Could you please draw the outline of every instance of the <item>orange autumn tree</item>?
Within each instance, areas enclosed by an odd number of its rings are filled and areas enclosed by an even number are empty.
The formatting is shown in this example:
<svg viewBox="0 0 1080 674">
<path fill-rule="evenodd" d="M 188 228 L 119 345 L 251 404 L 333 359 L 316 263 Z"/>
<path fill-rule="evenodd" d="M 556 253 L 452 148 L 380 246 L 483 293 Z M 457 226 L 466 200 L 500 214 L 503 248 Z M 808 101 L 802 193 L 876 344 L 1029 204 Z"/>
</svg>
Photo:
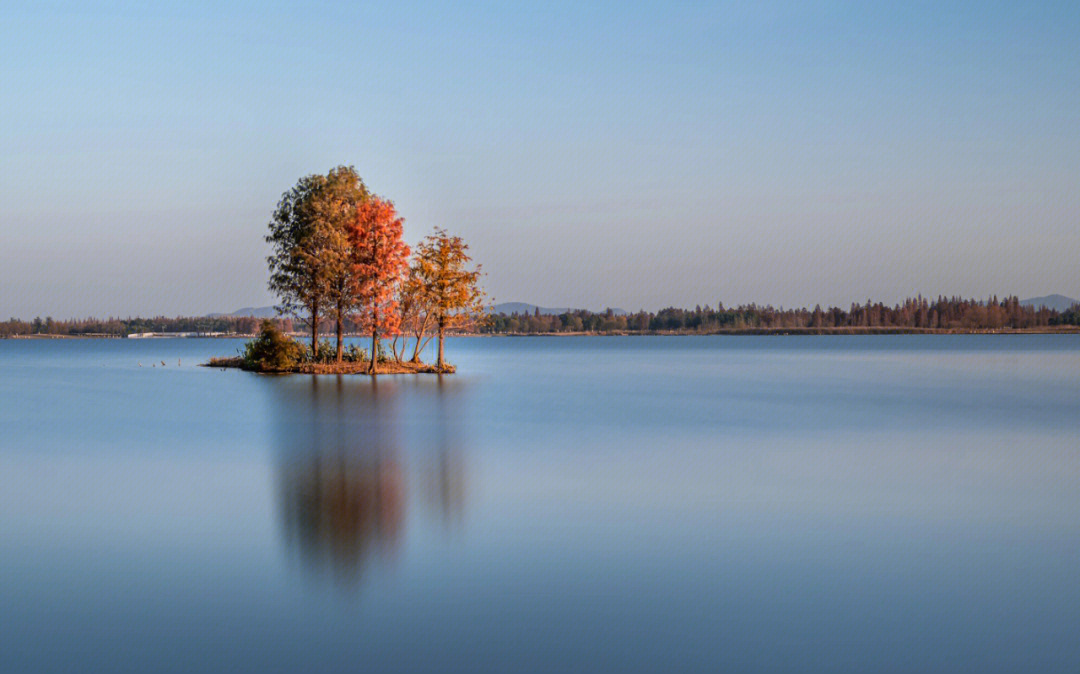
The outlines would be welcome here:
<svg viewBox="0 0 1080 674">
<path fill-rule="evenodd" d="M 424 294 L 424 287 L 416 272 L 416 264 L 409 269 L 397 292 L 397 303 L 399 326 L 399 333 L 394 336 L 391 346 L 395 360 L 400 364 L 406 352 L 409 337 L 415 339 L 410 363 L 420 363 L 420 353 L 426 345 L 434 336 L 429 329 L 432 319 Z M 401 340 L 399 349 L 399 336 Z"/>
<path fill-rule="evenodd" d="M 370 365 L 370 374 L 376 374 L 379 341 L 382 337 L 396 334 L 399 328 L 400 315 L 397 310 L 395 293 L 406 271 L 410 249 L 402 240 L 403 219 L 399 217 L 392 202 L 374 196 L 357 205 L 353 217 L 348 226 L 351 249 L 355 304 L 360 308 L 359 322 L 364 332 L 370 331 L 372 339 Z"/>
<path fill-rule="evenodd" d="M 482 318 L 487 312 L 484 302 L 485 294 L 478 285 L 482 275 L 480 264 L 470 269 L 471 257 L 467 254 L 468 246 L 461 237 L 449 235 L 445 230 L 436 228 L 435 232 L 419 244 L 411 275 L 416 279 L 418 294 L 425 305 L 435 327 L 437 340 L 437 369 L 444 370 L 444 336 L 448 329 L 462 328 Z"/>
</svg>

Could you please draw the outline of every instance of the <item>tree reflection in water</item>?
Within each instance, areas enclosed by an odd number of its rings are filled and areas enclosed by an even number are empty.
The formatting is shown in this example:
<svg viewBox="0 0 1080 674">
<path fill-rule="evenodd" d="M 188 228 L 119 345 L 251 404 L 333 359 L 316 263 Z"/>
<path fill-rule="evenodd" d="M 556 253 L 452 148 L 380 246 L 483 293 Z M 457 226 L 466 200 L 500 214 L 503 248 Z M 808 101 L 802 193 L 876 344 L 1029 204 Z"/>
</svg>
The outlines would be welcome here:
<svg viewBox="0 0 1080 674">
<path fill-rule="evenodd" d="M 462 524 L 466 494 L 460 413 L 463 388 L 443 381 L 384 381 L 363 377 L 285 377 L 267 379 L 275 402 L 279 449 L 279 509 L 285 544 L 310 570 L 329 573 L 344 584 L 357 584 L 371 561 L 394 562 L 407 525 L 410 497 L 426 511 L 433 510 L 445 525 Z"/>
<path fill-rule="evenodd" d="M 390 552 L 402 531 L 404 512 L 404 483 L 400 462 L 391 455 L 384 456 L 379 450 L 370 452 L 362 450 L 331 456 L 314 455 L 308 463 L 295 462 L 282 470 L 282 516 L 287 542 L 301 553 L 307 562 L 318 567 L 330 566 L 341 576 L 357 575 L 370 552 Z"/>
</svg>

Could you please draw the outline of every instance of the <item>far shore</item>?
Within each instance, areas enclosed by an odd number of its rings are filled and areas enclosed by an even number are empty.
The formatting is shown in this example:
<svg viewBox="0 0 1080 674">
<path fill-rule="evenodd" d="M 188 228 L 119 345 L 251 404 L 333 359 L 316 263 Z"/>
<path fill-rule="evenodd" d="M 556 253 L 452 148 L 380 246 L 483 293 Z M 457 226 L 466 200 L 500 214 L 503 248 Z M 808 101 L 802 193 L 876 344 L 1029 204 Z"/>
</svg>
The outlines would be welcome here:
<svg viewBox="0 0 1080 674">
<path fill-rule="evenodd" d="M 479 333 L 473 332 L 451 333 L 448 337 L 588 337 L 631 336 L 722 336 L 875 335 L 995 335 L 1052 334 L 1080 334 L 1080 326 L 1048 326 L 1028 329 L 973 329 L 951 328 L 945 329 L 893 327 L 787 328 L 736 328 L 704 332 L 670 331 L 587 331 Z M 100 334 L 74 334 L 56 335 L 52 334 L 8 335 L 0 339 L 28 340 L 55 339 L 133 339 L 127 335 Z M 151 335 L 142 334 L 138 339 L 178 339 L 189 338 L 212 339 L 249 339 L 257 336 L 252 333 L 212 334 L 191 334 L 155 333 Z M 308 333 L 287 333 L 301 342 L 309 337 Z M 370 335 L 346 333 L 347 338 L 366 338 Z"/>
<path fill-rule="evenodd" d="M 20 339 L 25 340 L 48 339 L 122 339 L 127 337 L 123 335 L 109 334 L 100 333 L 98 334 L 89 334 L 40 334 L 18 335 L 8 335 L 3 337 L 3 339 Z"/>
<path fill-rule="evenodd" d="M 1080 326 L 1052 326 L 1026 329 L 945 329 L 889 327 L 791 328 L 737 328 L 705 332 L 667 331 L 611 331 L 597 332 L 581 331 L 573 332 L 463 333 L 451 335 L 457 337 L 522 337 L 543 336 L 547 337 L 566 336 L 586 336 L 593 337 L 616 336 L 720 336 L 759 335 L 764 336 L 787 335 L 961 335 L 988 334 L 1002 335 L 1033 334 L 1080 334 Z"/>
</svg>

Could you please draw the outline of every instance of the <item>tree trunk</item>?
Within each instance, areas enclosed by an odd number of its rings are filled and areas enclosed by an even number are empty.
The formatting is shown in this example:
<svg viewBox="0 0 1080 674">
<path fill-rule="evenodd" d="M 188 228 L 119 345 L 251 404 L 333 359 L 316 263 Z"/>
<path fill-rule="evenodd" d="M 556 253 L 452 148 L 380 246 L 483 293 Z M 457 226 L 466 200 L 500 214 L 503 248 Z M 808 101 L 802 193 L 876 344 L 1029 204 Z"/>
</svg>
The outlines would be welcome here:
<svg viewBox="0 0 1080 674">
<path fill-rule="evenodd" d="M 441 371 L 444 365 L 444 321 L 440 319 L 438 326 L 438 338 L 437 361 L 437 368 Z"/>
<path fill-rule="evenodd" d="M 310 307 L 311 315 L 311 325 L 312 335 L 311 339 L 312 343 L 311 347 L 312 349 L 313 360 L 316 359 L 318 343 L 319 308 L 318 303 L 312 303 Z"/>
<path fill-rule="evenodd" d="M 377 358 L 378 336 L 378 312 L 373 310 L 372 317 L 372 343 L 370 357 L 371 361 L 370 368 L 370 374 L 375 375 L 377 372 Z"/>
<path fill-rule="evenodd" d="M 419 330 L 414 333 L 416 340 L 411 360 L 414 363 L 420 363 L 420 353 L 425 345 L 424 335 L 426 332 L 428 324 L 431 316 L 426 314 L 423 321 L 420 326 Z"/>
<path fill-rule="evenodd" d="M 340 302 L 338 303 L 336 314 L 336 359 L 339 364 L 343 358 L 343 320 L 344 308 Z"/>
</svg>

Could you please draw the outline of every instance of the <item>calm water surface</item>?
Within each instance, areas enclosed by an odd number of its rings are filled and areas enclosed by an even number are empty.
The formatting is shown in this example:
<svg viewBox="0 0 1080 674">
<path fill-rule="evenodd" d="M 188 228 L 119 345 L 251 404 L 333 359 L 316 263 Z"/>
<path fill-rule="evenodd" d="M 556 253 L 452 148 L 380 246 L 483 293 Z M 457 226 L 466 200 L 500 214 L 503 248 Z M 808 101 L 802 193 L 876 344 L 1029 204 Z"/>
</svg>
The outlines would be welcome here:
<svg viewBox="0 0 1080 674">
<path fill-rule="evenodd" d="M 240 342 L 217 340 L 0 341 L 0 672 L 105 671 L 262 672 L 294 671 L 601 672 L 717 671 L 1080 672 L 1080 336 L 879 336 L 875 337 L 509 338 L 452 340 L 447 351 L 462 373 L 451 377 L 272 377 L 194 367 L 211 355 L 233 354 Z"/>
</svg>

